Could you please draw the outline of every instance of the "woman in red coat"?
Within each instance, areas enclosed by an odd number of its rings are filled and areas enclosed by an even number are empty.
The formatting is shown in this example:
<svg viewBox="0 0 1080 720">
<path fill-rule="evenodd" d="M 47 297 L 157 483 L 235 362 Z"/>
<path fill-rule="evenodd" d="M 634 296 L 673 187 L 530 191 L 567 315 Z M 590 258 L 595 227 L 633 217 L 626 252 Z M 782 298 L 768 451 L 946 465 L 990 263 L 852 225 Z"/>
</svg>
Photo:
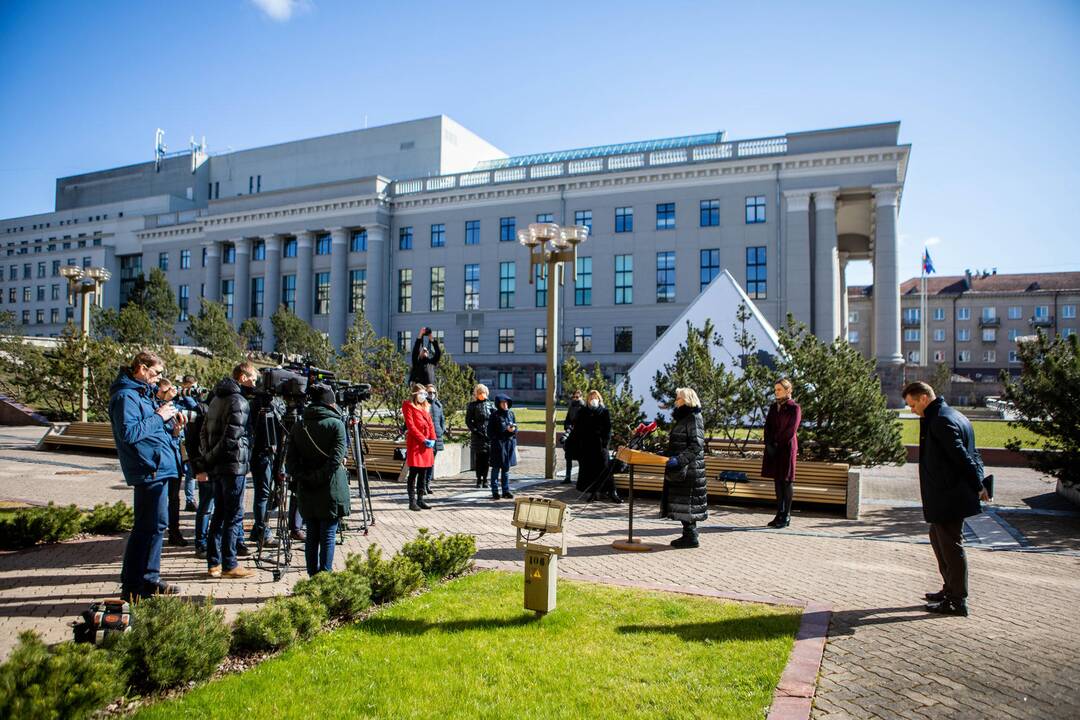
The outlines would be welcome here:
<svg viewBox="0 0 1080 720">
<path fill-rule="evenodd" d="M 402 409 L 406 426 L 406 463 L 409 468 L 407 484 L 410 510 L 417 511 L 431 508 L 424 500 L 424 480 L 428 469 L 434 466 L 434 449 L 436 442 L 435 428 L 428 408 L 426 387 L 419 384 L 413 384 L 410 399 L 403 402 Z"/>
<path fill-rule="evenodd" d="M 764 432 L 765 453 L 761 473 L 762 477 L 774 479 L 778 509 L 776 516 L 767 526 L 777 528 L 789 526 L 798 449 L 797 431 L 801 421 L 801 408 L 792 398 L 792 384 L 789 379 L 783 378 L 775 383 L 775 402 L 771 405 L 766 418 Z"/>
</svg>

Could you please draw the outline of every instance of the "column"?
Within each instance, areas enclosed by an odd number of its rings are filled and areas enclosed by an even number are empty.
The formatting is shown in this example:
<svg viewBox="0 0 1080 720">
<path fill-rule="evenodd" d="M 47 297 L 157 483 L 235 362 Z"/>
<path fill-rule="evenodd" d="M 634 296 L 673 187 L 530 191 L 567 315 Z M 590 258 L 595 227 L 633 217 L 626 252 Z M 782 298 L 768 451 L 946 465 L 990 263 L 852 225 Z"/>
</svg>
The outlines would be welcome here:
<svg viewBox="0 0 1080 720">
<path fill-rule="evenodd" d="M 348 229 L 341 227 L 335 227 L 330 229 L 332 245 L 331 260 L 330 287 L 331 298 L 330 305 L 329 334 L 330 342 L 334 348 L 338 348 L 345 343 L 347 328 L 349 292 L 348 279 Z"/>
<path fill-rule="evenodd" d="M 367 225 L 368 239 L 366 258 L 367 277 L 366 314 L 376 333 L 383 337 L 389 337 L 391 304 L 389 292 L 390 285 L 389 276 L 390 270 L 387 241 L 388 229 L 385 225 Z"/>
<path fill-rule="evenodd" d="M 839 295 L 840 284 L 837 240 L 836 203 L 838 188 L 829 188 L 814 191 L 815 213 L 814 286 L 814 331 L 818 338 L 829 344 L 838 337 L 840 328 L 839 313 L 841 302 Z"/>
<path fill-rule="evenodd" d="M 232 239 L 235 249 L 234 297 L 233 312 L 233 324 L 238 328 L 243 321 L 249 316 L 250 306 L 250 240 L 245 237 Z"/>
<path fill-rule="evenodd" d="M 846 342 L 849 337 L 849 305 L 848 290 L 846 276 L 846 271 L 849 260 L 849 253 L 845 251 L 838 252 L 839 266 L 840 288 L 840 320 L 841 336 Z"/>
<path fill-rule="evenodd" d="M 786 223 L 787 227 L 785 245 L 783 250 L 785 254 L 785 292 L 786 308 L 781 309 L 781 317 L 785 317 L 787 313 L 791 313 L 797 321 L 810 326 L 812 321 L 811 310 L 812 301 L 811 286 L 810 231 L 809 204 L 812 192 L 808 190 L 784 191 L 786 203 Z"/>
<path fill-rule="evenodd" d="M 203 270 L 204 284 L 204 295 L 205 299 L 216 302 L 220 301 L 221 295 L 221 267 L 220 244 L 215 241 L 206 241 L 201 245 L 206 251 L 206 262 Z"/>
<path fill-rule="evenodd" d="M 310 324 L 312 320 L 313 298 L 313 232 L 302 230 L 295 233 L 297 241 L 297 250 L 296 315 L 301 319 Z"/>
<path fill-rule="evenodd" d="M 281 236 L 276 234 L 262 236 L 265 243 L 266 256 L 264 286 L 264 315 L 262 323 L 264 339 L 264 350 L 273 351 L 275 340 L 271 318 L 281 304 Z"/>
<path fill-rule="evenodd" d="M 901 365 L 903 361 L 900 342 L 901 324 L 898 238 L 897 233 L 897 207 L 899 191 L 899 185 L 874 185 L 875 226 L 873 268 L 874 272 L 873 303 L 874 311 L 875 355 L 879 365 Z"/>
</svg>

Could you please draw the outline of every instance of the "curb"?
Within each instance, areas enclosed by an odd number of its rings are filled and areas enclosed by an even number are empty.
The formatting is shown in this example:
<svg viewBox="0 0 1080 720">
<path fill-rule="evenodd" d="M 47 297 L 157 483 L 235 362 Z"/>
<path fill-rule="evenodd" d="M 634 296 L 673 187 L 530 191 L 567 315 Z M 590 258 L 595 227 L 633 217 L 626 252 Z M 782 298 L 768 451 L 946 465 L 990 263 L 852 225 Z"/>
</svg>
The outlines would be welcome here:
<svg viewBox="0 0 1080 720">
<path fill-rule="evenodd" d="M 569 580 L 735 601 L 803 608 L 803 612 L 793 648 L 775 690 L 766 720 L 809 720 L 826 642 L 832 612 L 830 604 L 814 602 L 803 602 L 769 596 L 717 591 L 708 589 L 652 583 L 568 572 L 562 572 L 560 577 Z M 505 566 L 495 563 L 476 562 L 476 567 L 506 571 Z"/>
</svg>

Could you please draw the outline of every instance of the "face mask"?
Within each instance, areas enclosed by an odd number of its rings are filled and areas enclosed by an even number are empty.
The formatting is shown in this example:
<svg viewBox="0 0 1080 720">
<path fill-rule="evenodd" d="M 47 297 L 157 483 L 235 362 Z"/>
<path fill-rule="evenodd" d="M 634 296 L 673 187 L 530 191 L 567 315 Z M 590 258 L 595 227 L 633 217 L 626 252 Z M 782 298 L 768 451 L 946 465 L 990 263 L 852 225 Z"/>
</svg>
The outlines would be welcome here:
<svg viewBox="0 0 1080 720">
<path fill-rule="evenodd" d="M 598 400 L 590 400 L 589 404 L 591 408 L 595 408 L 599 407 L 600 404 Z"/>
<path fill-rule="evenodd" d="M 427 393 L 423 392 L 419 392 L 421 393 L 417 393 L 417 403 L 423 403 L 427 401 Z"/>
</svg>

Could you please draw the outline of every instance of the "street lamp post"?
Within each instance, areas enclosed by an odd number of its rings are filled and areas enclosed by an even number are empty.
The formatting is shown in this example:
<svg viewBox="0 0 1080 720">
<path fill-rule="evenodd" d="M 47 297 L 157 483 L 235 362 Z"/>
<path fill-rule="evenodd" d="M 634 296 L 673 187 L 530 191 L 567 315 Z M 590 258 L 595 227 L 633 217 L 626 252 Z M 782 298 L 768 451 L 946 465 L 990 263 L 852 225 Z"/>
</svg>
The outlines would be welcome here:
<svg viewBox="0 0 1080 720">
<path fill-rule="evenodd" d="M 68 295 L 69 305 L 74 306 L 80 296 L 82 297 L 81 316 L 81 335 L 84 341 L 80 406 L 80 422 L 87 422 L 89 371 L 85 358 L 86 351 L 85 344 L 89 336 L 90 322 L 90 302 L 88 297 L 89 293 L 94 293 L 94 302 L 97 306 L 102 307 L 102 289 L 104 284 L 111 276 L 107 269 L 98 267 L 81 268 L 77 266 L 69 265 L 61 268 L 60 273 L 69 281 Z"/>
<path fill-rule="evenodd" d="M 532 268 L 539 266 L 544 269 L 547 285 L 547 314 L 545 404 L 546 410 L 545 433 L 545 477 L 551 479 L 555 477 L 556 445 L 555 420 L 556 381 L 558 362 L 558 289 L 565 281 L 564 263 L 574 263 L 576 259 L 576 247 L 587 239 L 589 231 L 588 226 L 580 225 L 562 227 L 554 223 L 534 223 L 518 233 L 519 242 L 530 251 L 529 283 L 533 283 L 535 272 Z"/>
</svg>

